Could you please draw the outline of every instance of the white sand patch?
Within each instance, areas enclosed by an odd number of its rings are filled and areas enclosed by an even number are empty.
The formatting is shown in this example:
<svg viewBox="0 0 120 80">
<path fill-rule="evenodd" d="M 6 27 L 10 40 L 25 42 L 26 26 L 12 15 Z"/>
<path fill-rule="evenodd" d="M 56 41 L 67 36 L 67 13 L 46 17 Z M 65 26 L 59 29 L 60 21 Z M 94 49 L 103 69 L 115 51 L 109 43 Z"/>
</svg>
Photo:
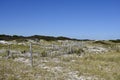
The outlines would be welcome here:
<svg viewBox="0 0 120 80">
<path fill-rule="evenodd" d="M 14 61 L 19 62 L 26 63 L 24 64 L 30 65 L 30 60 L 29 59 L 21 58 L 15 58 Z"/>
<path fill-rule="evenodd" d="M 68 80 L 98 80 L 100 79 L 95 76 L 78 76 L 78 72 L 76 71 L 72 72 L 69 72 L 68 75 Z M 102 77 L 100 80 L 104 80 Z"/>
</svg>

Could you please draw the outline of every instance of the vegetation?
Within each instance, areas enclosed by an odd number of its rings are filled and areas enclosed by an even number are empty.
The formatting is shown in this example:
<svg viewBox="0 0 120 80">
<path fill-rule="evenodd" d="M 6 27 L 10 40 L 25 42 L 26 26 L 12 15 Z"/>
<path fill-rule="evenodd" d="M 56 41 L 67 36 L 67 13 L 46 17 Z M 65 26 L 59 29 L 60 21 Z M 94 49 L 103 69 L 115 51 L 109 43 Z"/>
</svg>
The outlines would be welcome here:
<svg viewBox="0 0 120 80">
<path fill-rule="evenodd" d="M 106 45 L 110 45 L 110 43 L 103 41 L 95 41 L 94 43 Z"/>
<path fill-rule="evenodd" d="M 85 41 L 69 40 L 66 41 L 67 38 L 61 37 L 58 38 L 62 41 L 53 40 L 53 38 L 49 37 L 43 37 L 47 40 L 38 40 L 41 39 L 40 36 L 34 35 L 36 36 L 28 37 L 22 37 L 27 40 L 28 40 L 28 41 L 22 41 L 18 42 L 11 40 L 12 41 L 8 41 L 7 40 L 8 44 L 0 44 L 0 80 L 119 80 L 120 78 L 120 52 L 120 44 L 115 42 L 109 41 L 93 41 L 89 40 Z M 29 48 L 29 39 L 32 43 L 33 61 L 33 67 L 31 67 Z M 13 36 L 15 40 L 20 40 L 19 36 L 15 35 Z M 11 51 L 9 52 L 13 55 L 8 58 L 8 52 L 6 51 Z M 5 39 L 7 39 L 11 36 L 7 36 L 7 38 Z M 2 37 L 4 36 L 3 34 Z"/>
<path fill-rule="evenodd" d="M 118 40 L 108 40 L 115 43 L 120 43 L 120 39 L 116 39 Z"/>
<path fill-rule="evenodd" d="M 104 54 L 93 54 L 87 55 L 89 54 L 84 55 L 84 57 L 77 57 L 77 55 L 69 56 L 68 57 L 62 56 L 57 57 L 52 59 L 52 58 L 45 57 L 36 59 L 34 61 L 34 66 L 32 69 L 30 66 L 20 62 L 16 62 L 12 59 L 7 59 L 9 60 L 3 59 L 0 60 L 0 64 L 3 64 L 1 65 L 0 66 L 0 80 L 35 80 L 39 79 L 44 80 L 44 79 L 48 80 L 51 79 L 64 80 L 69 79 L 70 75 L 68 73 L 77 71 L 76 75 L 77 75 L 78 78 L 80 78 L 80 76 L 85 76 L 87 77 L 83 80 L 86 80 L 88 76 L 89 77 L 93 78 L 90 80 L 94 80 L 92 79 L 97 78 L 96 80 L 102 80 L 100 79 L 107 80 L 119 80 L 120 78 L 120 59 L 120 54 L 118 53 L 108 53 Z M 57 62 L 54 60 L 55 58 L 57 61 Z M 73 77 L 75 78 L 74 74 Z"/>
<path fill-rule="evenodd" d="M 28 37 L 23 36 L 13 35 L 14 36 L 8 35 L 3 35 L 5 34 L 1 35 L 0 36 L 0 40 L 4 40 L 8 41 L 15 40 L 19 42 L 22 41 L 27 41 L 29 39 L 34 40 L 38 40 L 42 39 L 48 41 L 62 40 L 79 40 L 77 39 L 73 39 L 65 37 L 60 36 L 62 37 L 58 37 L 46 36 L 37 35 L 31 36 L 26 36 Z"/>
</svg>

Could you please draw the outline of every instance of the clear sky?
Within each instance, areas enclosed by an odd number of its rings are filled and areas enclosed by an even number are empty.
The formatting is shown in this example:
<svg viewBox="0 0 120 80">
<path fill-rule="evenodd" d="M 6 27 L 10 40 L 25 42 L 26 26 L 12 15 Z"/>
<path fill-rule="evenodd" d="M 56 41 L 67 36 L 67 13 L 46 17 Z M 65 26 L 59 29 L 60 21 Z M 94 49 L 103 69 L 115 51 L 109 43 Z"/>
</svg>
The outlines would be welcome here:
<svg viewBox="0 0 120 80">
<path fill-rule="evenodd" d="M 73 38 L 84 39 L 120 39 L 120 0 L 0 0 L 0 34 L 21 35 L 25 36 L 36 35 L 56 36 L 64 36 Z"/>
</svg>

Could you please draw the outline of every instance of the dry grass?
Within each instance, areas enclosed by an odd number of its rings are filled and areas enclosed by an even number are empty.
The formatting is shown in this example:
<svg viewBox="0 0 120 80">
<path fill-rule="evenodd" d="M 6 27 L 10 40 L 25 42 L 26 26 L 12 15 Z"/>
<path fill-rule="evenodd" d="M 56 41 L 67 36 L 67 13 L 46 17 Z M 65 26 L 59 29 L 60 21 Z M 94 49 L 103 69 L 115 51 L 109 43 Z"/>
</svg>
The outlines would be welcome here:
<svg viewBox="0 0 120 80">
<path fill-rule="evenodd" d="M 97 54 L 85 55 L 82 57 L 80 57 L 76 55 L 61 56 L 54 58 L 47 57 L 43 58 L 43 57 L 36 59 L 34 59 L 34 66 L 33 68 L 30 66 L 20 62 L 16 62 L 11 59 L 1 59 L 0 62 L 0 80 L 68 80 L 66 79 L 74 80 L 74 78 L 69 78 L 72 76 L 68 76 L 71 74 L 69 73 L 76 74 L 71 72 L 76 72 L 77 77 L 80 78 L 82 76 L 91 77 L 93 77 L 89 80 L 97 79 L 95 80 L 102 80 L 100 79 L 107 80 L 119 80 L 120 78 L 120 58 L 120 53 L 107 53 L 105 54 Z M 84 78 L 83 80 L 86 80 L 85 77 Z M 76 80 L 78 79 L 76 78 L 75 78 Z M 74 75 L 73 77 L 75 77 Z"/>
<path fill-rule="evenodd" d="M 65 54 L 57 56 L 46 56 L 45 52 L 49 52 L 52 50 L 56 50 L 52 48 L 48 49 L 44 48 L 54 43 L 56 45 L 60 46 L 60 49 L 62 50 L 57 50 L 60 51 L 64 51 L 64 49 L 66 47 L 62 47 L 61 44 L 56 42 L 44 42 L 44 44 L 42 43 L 40 44 L 44 46 L 34 45 L 33 46 L 33 52 L 37 52 L 41 53 L 44 57 L 39 56 L 33 57 L 34 66 L 32 68 L 30 65 L 30 61 L 27 62 L 23 61 L 15 61 L 15 59 L 22 58 L 27 61 L 28 59 L 29 61 L 29 57 L 24 57 L 18 56 L 13 59 L 7 59 L 3 57 L 6 56 L 6 53 L 1 53 L 0 56 L 0 80 L 120 80 L 120 58 L 120 53 L 113 50 L 113 51 L 101 54 L 90 54 L 86 53 L 85 55 L 80 56 L 76 54 Z M 25 47 L 25 45 L 12 45 L 12 49 L 19 50 L 28 50 L 29 52 L 29 48 L 28 43 Z M 7 48 L 7 46 L 1 45 L 0 44 L 0 49 Z M 93 44 L 91 43 L 87 45 L 99 45 L 97 44 Z M 57 53 L 58 52 L 54 53 L 57 54 Z M 119 49 L 118 47 L 117 49 Z"/>
</svg>

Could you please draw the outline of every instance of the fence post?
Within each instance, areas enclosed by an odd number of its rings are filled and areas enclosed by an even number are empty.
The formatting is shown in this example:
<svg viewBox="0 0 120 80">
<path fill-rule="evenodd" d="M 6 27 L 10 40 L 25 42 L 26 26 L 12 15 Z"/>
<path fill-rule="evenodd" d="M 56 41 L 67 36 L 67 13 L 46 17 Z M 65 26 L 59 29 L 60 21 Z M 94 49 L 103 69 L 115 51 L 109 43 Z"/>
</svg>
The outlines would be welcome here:
<svg viewBox="0 0 120 80">
<path fill-rule="evenodd" d="M 31 65 L 33 68 L 33 62 L 32 51 L 32 43 L 30 43 L 30 59 Z"/>
<path fill-rule="evenodd" d="M 7 54 L 7 58 L 11 57 L 10 56 L 10 45 L 8 45 Z"/>
<path fill-rule="evenodd" d="M 72 50 L 71 46 L 72 44 L 69 45 L 70 54 L 72 54 Z"/>
</svg>

